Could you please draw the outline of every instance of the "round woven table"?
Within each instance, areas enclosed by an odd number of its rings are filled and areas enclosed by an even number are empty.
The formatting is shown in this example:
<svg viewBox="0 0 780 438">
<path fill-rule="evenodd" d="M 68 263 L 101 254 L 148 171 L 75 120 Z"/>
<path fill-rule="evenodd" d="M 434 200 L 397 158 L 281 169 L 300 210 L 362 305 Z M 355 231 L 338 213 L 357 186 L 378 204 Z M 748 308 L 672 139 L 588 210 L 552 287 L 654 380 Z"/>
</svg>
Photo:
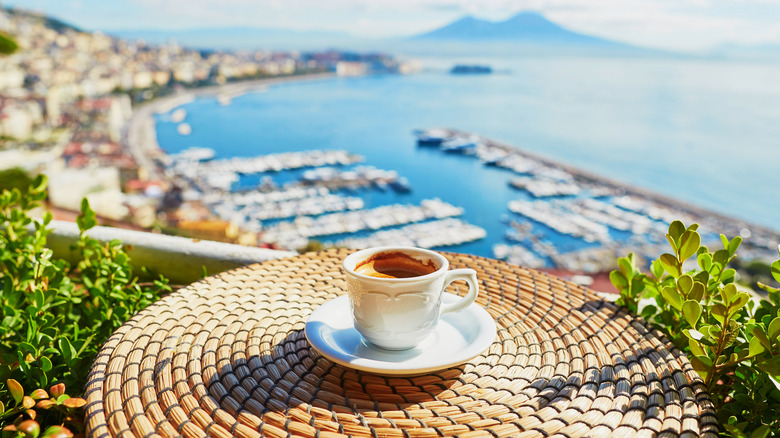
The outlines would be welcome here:
<svg viewBox="0 0 780 438">
<path fill-rule="evenodd" d="M 478 301 L 495 319 L 498 331 L 494 343 L 480 355 L 461 365 L 424 375 L 386 376 L 358 371 L 336 364 L 317 353 L 304 338 L 304 325 L 309 314 L 323 303 L 345 293 L 341 262 L 350 250 L 330 250 L 248 266 L 203 279 L 164 298 L 135 316 L 112 335 L 95 359 L 87 385 L 87 437 L 123 436 L 248 437 L 437 437 L 441 436 L 558 437 L 603 436 L 717 436 L 717 423 L 710 397 L 685 356 L 642 320 L 583 287 L 540 272 L 481 257 L 445 253 L 454 268 L 469 267 L 478 271 L 481 289 Z M 450 286 L 450 292 L 457 292 L 457 283 Z"/>
</svg>

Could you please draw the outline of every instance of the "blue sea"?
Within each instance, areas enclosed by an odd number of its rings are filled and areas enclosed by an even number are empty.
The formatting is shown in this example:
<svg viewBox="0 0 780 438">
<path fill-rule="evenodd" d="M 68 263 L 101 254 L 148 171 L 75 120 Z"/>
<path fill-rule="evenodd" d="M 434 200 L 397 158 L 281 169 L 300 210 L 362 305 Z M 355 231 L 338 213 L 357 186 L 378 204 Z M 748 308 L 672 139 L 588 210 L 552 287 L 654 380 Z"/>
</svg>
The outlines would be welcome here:
<svg viewBox="0 0 780 438">
<path fill-rule="evenodd" d="M 409 180 L 414 190 L 407 194 L 369 190 L 359 193 L 369 207 L 392 203 L 418 204 L 421 199 L 436 197 L 465 209 L 463 220 L 487 229 L 489 238 L 457 247 L 458 251 L 490 256 L 492 244 L 503 241 L 508 200 L 531 198 L 506 184 L 515 175 L 506 170 L 483 166 L 478 160 L 415 146 L 414 128 L 446 127 L 473 132 L 606 177 L 777 230 L 780 225 L 780 64 L 719 60 L 641 58 L 537 57 L 506 59 L 461 59 L 450 57 L 422 59 L 423 71 L 413 75 L 384 75 L 354 78 L 337 78 L 272 86 L 267 91 L 235 97 L 229 106 L 220 105 L 215 96 L 199 98 L 183 106 L 193 133 L 183 137 L 165 114 L 157 118 L 157 135 L 160 146 L 171 154 L 193 146 L 213 148 L 219 158 L 318 149 L 342 149 L 365 156 L 365 164 L 396 171 Z M 584 242 L 557 234 L 537 223 L 534 229 L 548 236 L 562 252 L 587 246 Z M 451 75 L 448 68 L 463 62 L 492 65 L 494 75 Z M 244 178 L 240 183 L 250 187 L 258 179 Z M 290 179 L 292 175 L 274 174 L 275 179 Z"/>
</svg>

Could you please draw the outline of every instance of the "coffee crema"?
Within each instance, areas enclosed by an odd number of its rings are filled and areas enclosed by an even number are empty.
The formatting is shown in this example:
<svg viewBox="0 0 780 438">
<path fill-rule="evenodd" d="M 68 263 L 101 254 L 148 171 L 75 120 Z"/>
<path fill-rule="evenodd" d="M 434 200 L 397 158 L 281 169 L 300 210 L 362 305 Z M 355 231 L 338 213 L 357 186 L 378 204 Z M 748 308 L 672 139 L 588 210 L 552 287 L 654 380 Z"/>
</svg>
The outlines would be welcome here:
<svg viewBox="0 0 780 438">
<path fill-rule="evenodd" d="M 438 269 L 433 260 L 425 261 L 418 260 L 402 252 L 377 253 L 363 261 L 359 262 L 355 268 L 355 272 L 365 275 L 380 278 L 411 278 L 430 274 L 434 272 Z"/>
</svg>

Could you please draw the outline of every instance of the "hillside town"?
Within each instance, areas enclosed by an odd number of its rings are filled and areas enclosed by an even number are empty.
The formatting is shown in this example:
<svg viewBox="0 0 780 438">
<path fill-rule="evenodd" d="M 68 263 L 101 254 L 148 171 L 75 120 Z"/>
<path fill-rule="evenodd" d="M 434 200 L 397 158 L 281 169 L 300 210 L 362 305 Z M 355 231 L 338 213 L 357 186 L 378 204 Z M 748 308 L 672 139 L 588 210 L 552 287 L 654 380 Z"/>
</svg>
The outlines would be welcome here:
<svg viewBox="0 0 780 438">
<path fill-rule="evenodd" d="M 189 91 L 204 87 L 272 78 L 291 78 L 317 74 L 349 76 L 377 72 L 401 73 L 408 67 L 389 56 L 379 53 L 362 54 L 333 51 L 312 53 L 259 51 L 255 52 L 205 52 L 182 47 L 174 42 L 163 45 L 150 45 L 142 41 L 125 41 L 100 32 L 85 32 L 51 18 L 24 10 L 0 8 L 0 32 L 12 36 L 20 48 L 14 53 L 0 58 L 0 169 L 21 168 L 30 174 L 45 173 L 49 178 L 49 201 L 53 207 L 75 211 L 85 196 L 99 215 L 107 219 L 126 221 L 145 228 L 176 225 L 170 214 L 167 221 L 160 221 L 161 203 L 177 190 L 157 169 L 159 162 L 145 161 L 128 149 L 128 125 L 137 109 L 160 97 L 176 95 L 186 96 Z M 189 215 L 197 228 L 225 230 L 230 227 L 217 221 L 204 209 L 193 217 Z"/>
</svg>

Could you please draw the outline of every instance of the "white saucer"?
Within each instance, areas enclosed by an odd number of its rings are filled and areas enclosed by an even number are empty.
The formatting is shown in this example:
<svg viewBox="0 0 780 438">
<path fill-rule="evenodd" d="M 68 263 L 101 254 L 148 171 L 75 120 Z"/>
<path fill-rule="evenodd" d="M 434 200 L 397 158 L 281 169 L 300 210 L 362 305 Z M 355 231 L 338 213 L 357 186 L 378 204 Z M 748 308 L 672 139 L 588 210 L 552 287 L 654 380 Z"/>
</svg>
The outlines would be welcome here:
<svg viewBox="0 0 780 438">
<path fill-rule="evenodd" d="M 397 351 L 387 350 L 374 346 L 363 339 L 354 327 L 348 296 L 344 295 L 327 302 L 315 310 L 310 316 L 305 327 L 305 335 L 312 346 L 321 354 L 332 361 L 351 368 L 382 374 L 421 374 L 458 365 L 478 355 L 493 343 L 496 333 L 496 327 L 493 319 L 484 308 L 474 304 L 459 312 L 448 313 L 442 316 L 434 332 L 419 345 L 412 349 Z M 453 302 L 461 297 L 444 292 L 443 303 Z"/>
</svg>

